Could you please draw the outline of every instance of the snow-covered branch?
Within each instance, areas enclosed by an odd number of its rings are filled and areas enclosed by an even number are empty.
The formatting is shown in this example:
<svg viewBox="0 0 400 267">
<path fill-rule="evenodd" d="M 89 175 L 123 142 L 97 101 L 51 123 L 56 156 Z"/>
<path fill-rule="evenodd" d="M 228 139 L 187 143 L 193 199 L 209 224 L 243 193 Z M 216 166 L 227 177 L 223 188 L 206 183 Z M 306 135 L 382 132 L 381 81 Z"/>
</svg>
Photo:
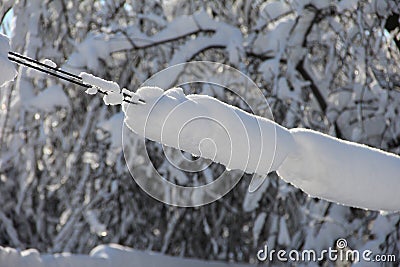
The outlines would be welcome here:
<svg viewBox="0 0 400 267">
<path fill-rule="evenodd" d="M 21 67 L 16 81 L 7 83 L 0 89 L 0 201 L 3 218 L 0 228 L 1 245 L 23 248 L 34 246 L 40 251 L 86 253 L 99 244 L 118 243 L 139 249 L 164 250 L 166 254 L 227 261 L 254 262 L 256 250 L 267 242 L 270 248 L 325 249 L 344 236 L 353 248 L 366 248 L 380 252 L 398 251 L 399 214 L 381 215 L 377 212 L 354 209 L 309 197 L 306 193 L 334 201 L 361 207 L 394 209 L 397 184 L 388 174 L 393 174 L 400 149 L 400 100 L 399 51 L 397 47 L 399 6 L 395 1 L 383 0 L 322 1 L 318 0 L 292 1 L 123 1 L 119 0 L 55 1 L 30 0 L 26 1 L 2 1 L 0 17 L 13 4 L 10 32 L 12 50 L 43 62 L 46 57 L 77 74 L 87 72 L 114 82 L 133 92 L 141 86 L 158 86 L 165 89 L 187 83 L 192 76 L 210 83 L 182 86 L 186 94 L 214 96 L 220 100 L 275 121 L 282 135 L 293 139 L 285 160 L 276 160 L 276 169 L 283 178 L 305 188 L 305 193 L 279 178 L 276 172 L 252 177 L 261 184 L 259 190 L 249 193 L 248 174 L 222 200 L 200 208 L 186 210 L 174 227 L 172 221 L 176 209 L 167 207 L 148 197 L 131 179 L 122 151 L 125 138 L 129 138 L 129 166 L 133 166 L 143 180 L 150 181 L 152 164 L 146 161 L 143 152 L 147 151 L 157 170 L 167 180 L 183 186 L 195 186 L 211 183 L 225 167 L 200 158 L 196 165 L 211 164 L 206 170 L 192 173 L 176 169 L 168 160 L 182 160 L 180 151 L 169 146 L 166 150 L 157 142 L 147 141 L 143 148 L 140 137 L 121 127 L 125 116 L 118 105 L 102 105 L 98 96 L 84 94 L 83 89 Z M 252 79 L 261 90 L 256 94 L 242 79 L 226 74 L 228 68 L 191 67 L 167 71 L 157 79 L 149 78 L 173 64 L 193 60 L 220 62 L 233 66 Z M 353 192 L 347 179 L 354 175 L 366 175 Z M 253 116 L 224 106 L 223 110 L 240 121 L 239 113 L 248 119 Z M 184 99 L 195 106 L 190 96 L 175 94 L 168 103 L 181 103 Z M 305 181 L 305 177 L 325 183 L 315 188 Z M 7 65 L 7 47 L 2 53 L 0 69 Z M 320 133 L 371 146 L 366 147 L 331 138 Z M 238 127 L 237 136 L 250 129 L 248 123 Z M 367 198 L 360 197 L 372 187 L 378 188 Z M 387 203 L 377 192 L 387 190 Z M 358 157 L 341 154 L 342 149 L 351 151 Z M 331 170 L 321 170 L 322 158 Z M 340 160 L 328 156 L 328 151 L 340 156 Z M 120 103 L 120 97 L 111 99 L 107 103 Z M 276 125 L 259 118 L 261 125 Z M 386 179 L 393 185 L 390 189 L 381 181 Z M 224 84 L 231 92 L 214 84 Z M 364 165 L 366 159 L 377 163 Z M 245 95 L 246 102 L 235 95 Z M 194 139 L 200 136 L 203 131 L 196 132 Z M 219 127 L 210 127 L 210 134 Z M 286 130 L 295 128 L 316 130 Z M 321 178 L 320 171 L 329 174 Z M 205 140 L 204 146 L 213 144 Z M 338 190 L 337 197 L 330 194 Z"/>
<path fill-rule="evenodd" d="M 10 50 L 10 45 L 9 40 L 6 36 L 1 33 L 0 34 L 0 73 L 1 71 L 0 80 L 0 87 L 4 86 L 5 84 L 6 83 L 14 79 L 17 74 L 15 68 L 12 63 L 8 60 L 8 53 Z"/>
<path fill-rule="evenodd" d="M 311 130 L 293 129 L 289 131 L 271 121 L 247 113 L 208 96 L 194 95 L 185 96 L 181 88 L 174 88 L 166 91 L 153 87 L 144 87 L 137 90 L 137 95 L 147 103 L 143 105 L 124 104 L 125 122 L 130 129 L 141 136 L 184 151 L 221 163 L 230 169 L 239 169 L 249 173 L 264 175 L 276 170 L 281 177 L 312 196 L 343 204 L 366 209 L 390 211 L 400 211 L 400 198 L 397 193 L 400 189 L 399 175 L 400 171 L 400 157 L 383 151 L 354 143 L 340 140 Z"/>
</svg>

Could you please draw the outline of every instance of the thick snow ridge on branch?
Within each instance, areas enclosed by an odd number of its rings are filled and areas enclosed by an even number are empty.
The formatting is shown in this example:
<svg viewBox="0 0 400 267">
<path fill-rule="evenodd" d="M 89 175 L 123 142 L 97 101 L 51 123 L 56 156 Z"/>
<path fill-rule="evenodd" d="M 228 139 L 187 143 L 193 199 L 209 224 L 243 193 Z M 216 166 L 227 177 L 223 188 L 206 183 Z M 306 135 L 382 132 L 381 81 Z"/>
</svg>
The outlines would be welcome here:
<svg viewBox="0 0 400 267">
<path fill-rule="evenodd" d="M 205 95 L 185 95 L 181 88 L 173 88 L 166 91 L 156 87 L 142 87 L 136 93 L 146 104 L 132 105 L 124 104 L 125 122 L 130 129 L 140 135 L 163 144 L 189 152 L 225 165 L 229 169 L 239 169 L 249 173 L 261 173 L 266 174 L 277 169 L 281 164 L 294 144 L 293 139 L 288 130 L 269 120 L 246 112 Z"/>
<path fill-rule="evenodd" d="M 374 210 L 396 211 L 400 209 L 400 157 L 396 155 L 355 143 L 338 139 L 315 131 L 303 129 L 287 129 L 269 120 L 246 112 L 205 95 L 185 95 L 181 88 L 173 88 L 166 91 L 156 87 L 142 87 L 135 93 L 147 103 L 139 105 L 123 104 L 126 125 L 137 134 L 165 145 L 177 148 L 222 164 L 231 169 L 239 169 L 249 173 L 266 174 L 276 169 L 281 177 L 312 196 L 355 207 Z"/>
</svg>

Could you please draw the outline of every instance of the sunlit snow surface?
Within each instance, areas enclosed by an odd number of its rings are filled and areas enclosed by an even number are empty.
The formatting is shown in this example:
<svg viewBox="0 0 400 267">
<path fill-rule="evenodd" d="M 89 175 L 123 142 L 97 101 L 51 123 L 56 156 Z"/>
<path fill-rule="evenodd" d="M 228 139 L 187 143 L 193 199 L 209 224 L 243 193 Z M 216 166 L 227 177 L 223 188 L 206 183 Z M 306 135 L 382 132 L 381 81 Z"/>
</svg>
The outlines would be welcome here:
<svg viewBox="0 0 400 267">
<path fill-rule="evenodd" d="M 88 94 L 96 94 L 98 90 L 101 90 L 105 94 L 103 98 L 105 104 L 108 105 L 118 105 L 122 103 L 123 99 L 123 95 L 121 94 L 121 90 L 118 84 L 112 81 L 108 81 L 95 76 L 91 74 L 85 72 L 81 72 L 79 76 L 81 77 L 83 82 L 86 84 L 92 85 L 93 87 L 86 90 L 87 95 Z"/>
<path fill-rule="evenodd" d="M 400 210 L 400 157 L 396 155 L 353 142 L 345 141 L 311 130 L 295 128 L 290 130 L 296 144 L 278 170 L 278 174 L 284 179 L 312 196 L 350 206 L 374 210 L 396 211 Z"/>
<path fill-rule="evenodd" d="M 311 196 L 350 206 L 373 210 L 396 211 L 400 208 L 400 157 L 383 151 L 355 143 L 341 140 L 315 131 L 303 129 L 287 129 L 269 120 L 248 113 L 211 97 L 203 95 L 185 95 L 181 88 L 173 88 L 165 91 L 156 87 L 142 87 L 135 93 L 147 103 L 135 105 L 124 104 L 125 124 L 136 133 L 147 138 L 223 164 L 230 169 L 239 169 L 249 173 L 266 174 L 276 169 L 281 178 L 306 192 Z"/>
<path fill-rule="evenodd" d="M 49 59 L 44 59 L 42 63 L 48 66 L 55 68 L 57 67 L 57 64 L 51 60 Z"/>
<path fill-rule="evenodd" d="M 185 95 L 181 88 L 173 88 L 165 91 L 156 87 L 142 87 L 135 93 L 147 103 L 134 105 L 125 104 L 123 109 L 126 115 L 125 122 L 128 127 L 138 134 L 147 138 L 161 143 L 223 164 L 229 169 L 239 169 L 249 173 L 255 173 L 266 174 L 277 169 L 288 154 L 294 142 L 288 130 L 269 120 L 246 112 L 242 110 L 222 102 L 215 98 L 204 95 Z"/>
</svg>

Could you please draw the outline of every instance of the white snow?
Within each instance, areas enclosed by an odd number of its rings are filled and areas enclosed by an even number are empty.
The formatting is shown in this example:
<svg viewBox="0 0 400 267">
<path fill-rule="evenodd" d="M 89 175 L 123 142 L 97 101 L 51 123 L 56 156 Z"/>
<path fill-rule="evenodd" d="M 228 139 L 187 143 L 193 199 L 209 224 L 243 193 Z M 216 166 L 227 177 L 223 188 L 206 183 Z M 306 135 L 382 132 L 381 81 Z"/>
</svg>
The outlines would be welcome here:
<svg viewBox="0 0 400 267">
<path fill-rule="evenodd" d="M 81 72 L 79 75 L 84 83 L 94 86 L 106 92 L 117 92 L 119 93 L 121 91 L 119 85 L 116 83 L 112 81 L 108 81 L 100 78 L 91 74 L 85 72 Z"/>
<path fill-rule="evenodd" d="M 85 92 L 87 94 L 92 95 L 97 94 L 98 90 L 96 87 L 92 87 L 88 88 Z"/>
<path fill-rule="evenodd" d="M 6 36 L 1 33 L 0 34 L 0 87 L 4 86 L 7 82 L 11 81 L 16 77 L 17 73 L 13 63 L 9 61 L 8 57 L 8 53 L 10 50 L 10 42 L 7 36 Z"/>
<path fill-rule="evenodd" d="M 260 8 L 260 13 L 261 17 L 259 21 L 265 20 L 264 21 L 268 22 L 276 19 L 283 15 L 288 13 L 291 12 L 291 7 L 286 3 L 282 1 L 270 1 L 263 3 Z"/>
<path fill-rule="evenodd" d="M 285 47 L 288 40 L 288 36 L 290 36 L 290 32 L 295 24 L 295 20 L 290 17 L 286 17 L 281 19 L 277 22 L 277 26 L 275 28 L 259 34 L 256 39 L 254 43 L 253 48 L 254 53 L 258 54 L 262 54 L 275 55 L 279 51 L 281 47 Z"/>
<path fill-rule="evenodd" d="M 157 252 L 136 250 L 116 244 L 99 245 L 90 251 L 90 255 L 83 255 L 67 253 L 55 254 L 41 254 L 35 249 L 30 249 L 22 251 L 7 247 L 5 248 L 0 246 L 0 258 L 1 266 L 26 267 L 42 267 L 49 266 L 68 267 L 72 266 L 77 267 L 97 267 L 120 266 L 129 266 L 134 267 L 153 266 L 176 267 L 184 266 L 199 267 L 216 267 L 241 266 L 243 267 L 251 265 L 245 265 L 230 263 L 192 259 L 163 255 Z"/>
<path fill-rule="evenodd" d="M 26 103 L 27 108 L 31 110 L 35 110 L 49 112 L 53 110 L 58 107 L 62 107 L 67 108 L 69 107 L 69 101 L 67 96 L 63 90 L 61 85 L 53 85 L 40 92 L 38 95 L 31 99 Z"/>
<path fill-rule="evenodd" d="M 122 94 L 121 93 L 113 92 L 108 92 L 106 93 L 108 94 L 104 95 L 103 100 L 106 105 L 118 105 L 122 104 L 123 100 L 124 99 Z"/>
<path fill-rule="evenodd" d="M 55 68 L 57 67 L 57 64 L 51 60 L 49 59 L 44 59 L 42 63 L 48 66 Z"/>
<path fill-rule="evenodd" d="M 117 105 L 122 104 L 124 98 L 120 88 L 118 84 L 112 81 L 108 81 L 100 78 L 91 74 L 82 71 L 79 75 L 82 79 L 82 81 L 86 84 L 92 85 L 94 87 L 89 88 L 85 91 L 87 94 L 94 95 L 100 90 L 105 93 L 103 100 L 106 105 Z"/>
<path fill-rule="evenodd" d="M 122 90 L 122 94 L 125 95 L 124 99 L 126 99 L 128 101 L 133 102 L 135 103 L 139 101 L 139 99 L 138 95 L 131 91 L 126 89 L 127 88 L 123 88 Z"/>
<path fill-rule="evenodd" d="M 125 122 L 129 128 L 138 134 L 147 138 L 161 143 L 214 161 L 223 164 L 229 169 L 239 169 L 249 173 L 265 174 L 278 168 L 294 144 L 293 140 L 288 130 L 267 119 L 253 115 L 206 95 L 185 95 L 181 88 L 173 88 L 166 91 L 156 87 L 142 87 L 135 93 L 147 103 L 134 105 L 124 104 Z"/>
<path fill-rule="evenodd" d="M 132 47 L 132 44 L 127 40 L 126 36 L 122 34 L 118 34 L 111 36 L 104 34 L 94 34 L 90 33 L 83 42 L 77 45 L 75 52 L 70 55 L 67 65 L 71 67 L 78 68 L 86 67 L 91 70 L 96 70 L 101 69 L 101 63 L 100 59 L 106 60 L 112 52 L 130 48 Z"/>
<path fill-rule="evenodd" d="M 396 155 L 355 143 L 338 139 L 312 130 L 300 129 L 288 130 L 269 120 L 248 113 L 206 95 L 185 95 L 181 88 L 174 88 L 164 91 L 157 87 L 142 87 L 135 94 L 147 103 L 137 105 L 123 104 L 126 125 L 134 132 L 151 140 L 221 163 L 229 169 L 238 169 L 249 173 L 266 174 L 275 170 L 284 179 L 312 196 L 350 206 L 373 210 L 394 211 L 400 210 L 400 157 Z"/>
<path fill-rule="evenodd" d="M 291 183 L 312 196 L 355 207 L 374 210 L 395 211 L 400 210 L 400 157 L 396 155 L 363 145 L 338 139 L 315 131 L 304 129 L 290 129 L 296 144 L 278 170 L 278 174 L 286 181 Z"/>
<path fill-rule="evenodd" d="M 122 112 L 118 113 L 117 113 L 112 116 L 107 120 L 101 122 L 101 123 L 97 124 L 97 127 L 102 130 L 107 132 L 110 136 L 110 141 L 111 149 L 117 149 L 120 151 L 122 148 L 122 137 L 123 117 L 124 119 Z M 103 137 L 105 136 L 98 135 L 99 140 L 105 138 Z"/>
</svg>

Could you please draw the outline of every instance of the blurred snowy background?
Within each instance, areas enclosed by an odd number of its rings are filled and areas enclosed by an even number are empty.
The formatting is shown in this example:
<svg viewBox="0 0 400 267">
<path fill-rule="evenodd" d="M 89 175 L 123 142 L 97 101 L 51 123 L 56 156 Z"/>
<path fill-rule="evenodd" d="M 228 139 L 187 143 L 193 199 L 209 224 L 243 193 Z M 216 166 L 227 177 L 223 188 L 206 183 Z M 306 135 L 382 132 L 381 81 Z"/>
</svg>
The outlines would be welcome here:
<svg viewBox="0 0 400 267">
<path fill-rule="evenodd" d="M 400 154 L 400 43 L 397 38 L 400 33 L 398 1 L 378 0 L 320 1 L 316 0 L 256 1 L 247 0 L 227 1 L 148 1 L 86 0 L 80 1 L 2 0 L 0 7 L 1 31 L 11 38 L 12 50 L 39 60 L 49 58 L 64 68 L 77 73 L 85 71 L 117 83 L 133 91 L 155 73 L 175 64 L 195 60 L 209 60 L 233 66 L 252 78 L 262 90 L 272 110 L 275 121 L 288 128 L 297 127 L 311 128 L 340 138 L 370 145 L 396 154 Z M 337 238 L 346 238 L 351 249 L 370 249 L 375 253 L 400 254 L 400 215 L 379 213 L 346 207 L 311 198 L 281 180 L 273 172 L 256 193 L 248 193 L 249 177 L 245 176 L 231 192 L 219 201 L 200 208 L 178 208 L 165 205 L 151 198 L 136 185 L 128 172 L 122 151 L 121 132 L 123 115 L 118 107 L 105 106 L 100 98 L 86 95 L 81 88 L 20 67 L 18 78 L 0 89 L 0 246 L 20 249 L 35 248 L 42 253 L 72 252 L 86 254 L 99 244 L 117 243 L 140 250 L 150 250 L 173 256 L 244 263 L 257 263 L 256 252 L 266 244 L 273 249 L 324 249 L 335 246 Z M 220 170 L 221 166 L 216 164 L 193 177 L 166 164 L 161 145 L 149 141 L 147 148 L 160 173 L 172 181 L 183 184 L 195 181 L 204 182 Z M 196 87 L 196 92 L 213 96 L 247 110 L 247 105 L 227 91 L 204 84 Z M 173 85 L 185 71 L 163 82 Z M 267 108 L 262 105 L 256 113 L 263 115 Z M 249 99 L 255 103 L 262 100 L 250 95 Z M 202 74 L 219 70 L 199 69 Z M 231 87 L 238 86 L 232 81 Z"/>
</svg>

